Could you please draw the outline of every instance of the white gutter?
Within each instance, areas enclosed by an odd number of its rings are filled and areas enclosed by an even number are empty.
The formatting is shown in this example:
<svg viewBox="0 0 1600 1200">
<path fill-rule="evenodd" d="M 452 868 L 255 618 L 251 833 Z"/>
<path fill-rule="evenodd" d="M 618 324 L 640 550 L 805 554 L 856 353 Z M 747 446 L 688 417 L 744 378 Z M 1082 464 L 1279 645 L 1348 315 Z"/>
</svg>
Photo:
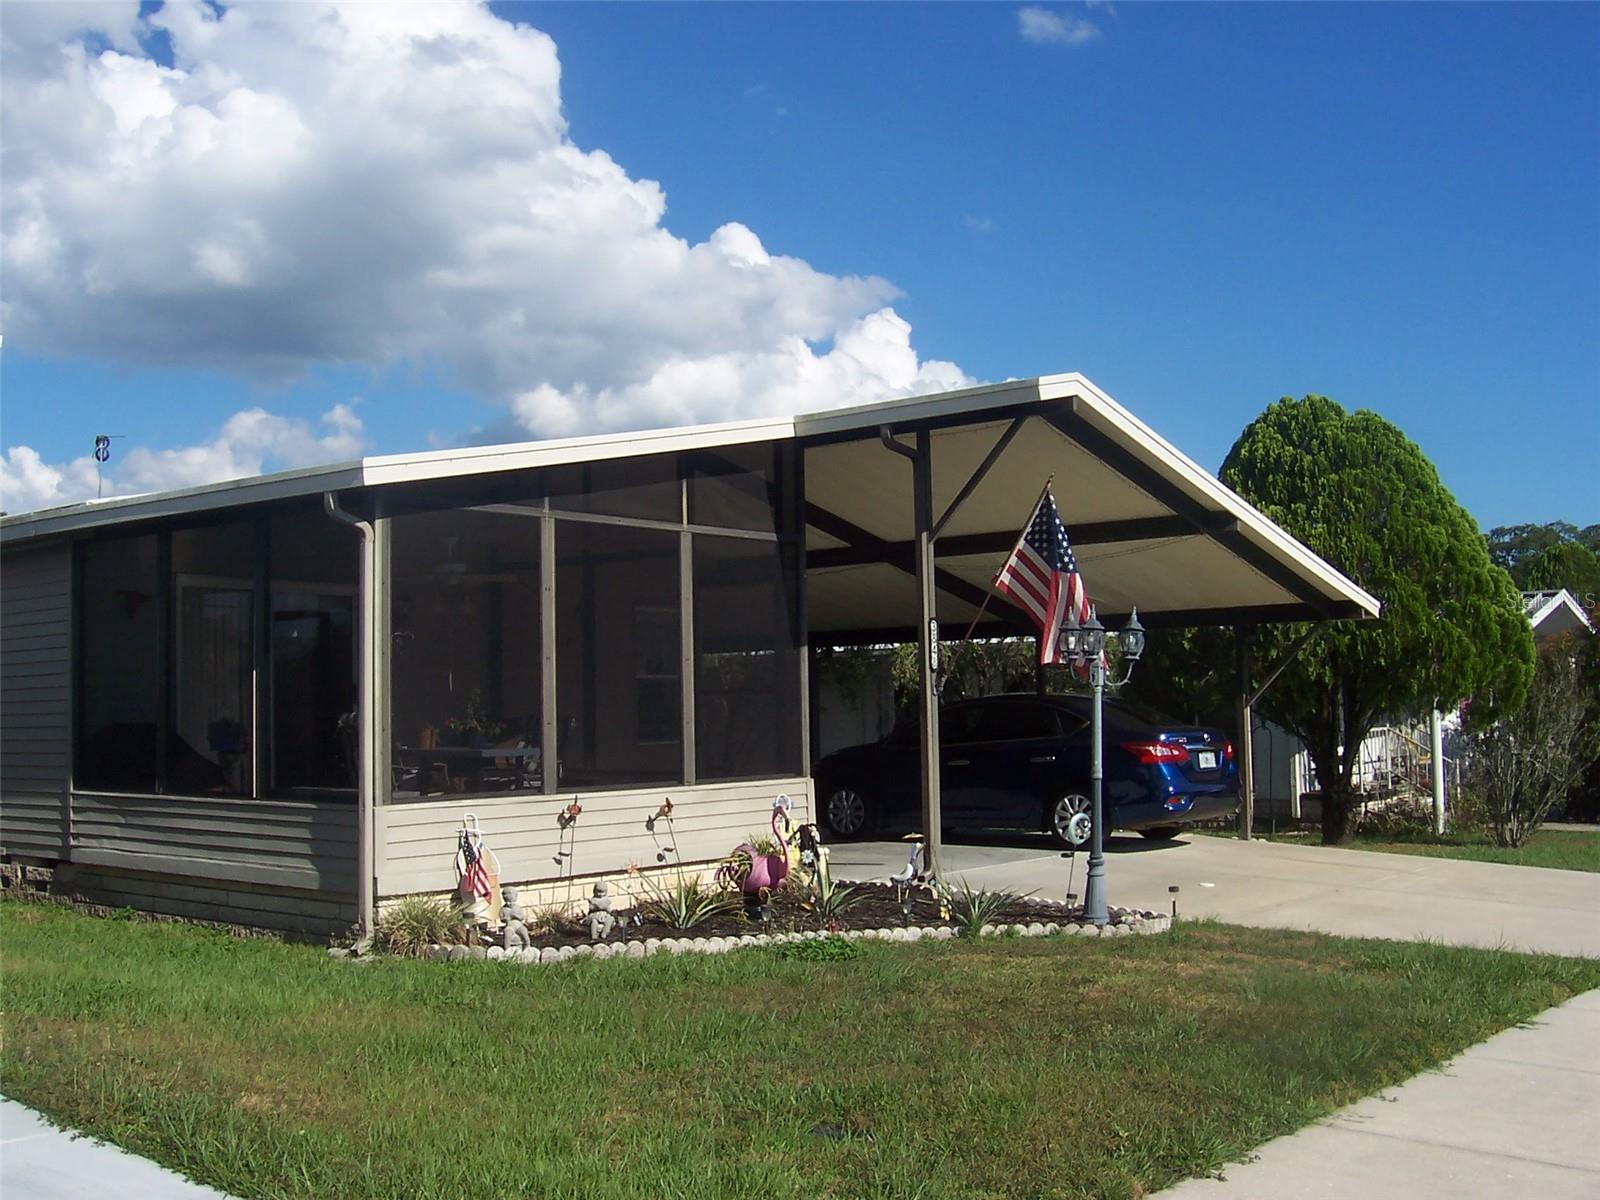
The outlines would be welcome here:
<svg viewBox="0 0 1600 1200">
<path fill-rule="evenodd" d="M 377 727 L 374 706 L 378 692 L 376 687 L 374 641 L 378 627 L 376 539 L 373 525 L 339 508 L 336 492 L 324 492 L 324 505 L 329 516 L 355 528 L 362 538 L 360 595 L 361 601 L 357 634 L 359 642 L 357 790 L 358 807 L 357 882 L 359 949 L 364 952 L 374 933 L 375 890 L 374 869 L 374 806 L 376 798 L 376 761 Z"/>
</svg>

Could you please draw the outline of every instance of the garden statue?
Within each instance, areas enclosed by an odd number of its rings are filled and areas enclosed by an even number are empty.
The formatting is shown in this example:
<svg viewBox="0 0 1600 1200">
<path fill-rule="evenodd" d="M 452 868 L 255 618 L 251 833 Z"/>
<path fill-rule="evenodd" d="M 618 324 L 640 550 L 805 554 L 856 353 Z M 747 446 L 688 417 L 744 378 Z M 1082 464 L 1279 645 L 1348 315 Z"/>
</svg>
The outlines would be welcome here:
<svg viewBox="0 0 1600 1200">
<path fill-rule="evenodd" d="M 795 837 L 799 851 L 798 857 L 801 868 L 808 873 L 810 883 L 814 884 L 821 878 L 826 878 L 827 869 L 827 851 L 823 848 L 820 832 L 814 823 L 799 825 Z"/>
<path fill-rule="evenodd" d="M 504 924 L 503 933 L 503 946 L 507 950 L 528 948 L 531 944 L 531 937 L 526 924 L 526 914 L 519 904 L 517 891 L 513 888 L 505 888 L 502 893 L 501 918 Z"/>
<path fill-rule="evenodd" d="M 616 919 L 611 911 L 613 901 L 609 895 L 609 885 L 603 880 L 597 882 L 594 886 L 587 919 L 590 939 L 598 941 L 609 937 L 615 925 Z"/>
</svg>

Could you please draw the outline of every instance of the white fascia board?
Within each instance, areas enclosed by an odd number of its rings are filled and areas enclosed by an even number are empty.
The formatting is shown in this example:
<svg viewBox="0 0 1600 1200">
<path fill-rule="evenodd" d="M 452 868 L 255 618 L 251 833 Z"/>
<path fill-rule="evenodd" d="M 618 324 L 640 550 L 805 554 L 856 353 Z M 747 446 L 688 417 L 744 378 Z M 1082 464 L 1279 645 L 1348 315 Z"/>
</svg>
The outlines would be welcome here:
<svg viewBox="0 0 1600 1200">
<path fill-rule="evenodd" d="M 793 418 L 767 418 L 715 424 L 532 442 L 464 447 L 448 450 L 368 458 L 361 461 L 362 483 L 371 486 L 519 470 L 787 439 L 796 435 Z"/>
<path fill-rule="evenodd" d="M 932 395 L 907 397 L 860 406 L 815 411 L 795 416 L 795 436 L 806 437 L 842 432 L 873 430 L 902 421 L 916 421 L 1034 402 L 1040 400 L 1039 379 L 1025 379 L 985 385 Z"/>
<path fill-rule="evenodd" d="M 8 544 L 76 531 L 155 518 L 186 515 L 234 506 L 293 498 L 361 486 L 361 464 L 352 462 L 231 480 L 181 490 L 91 501 L 9 516 L 0 521 L 0 543 Z"/>
<path fill-rule="evenodd" d="M 1596 629 L 1587 613 L 1568 589 L 1563 588 L 1553 594 L 1549 598 L 1530 619 L 1530 624 L 1536 632 L 1558 609 L 1564 607 L 1570 611 L 1574 617 L 1592 632 Z"/>
<path fill-rule="evenodd" d="M 153 518 L 186 515 L 227 507 L 383 484 L 422 481 L 538 467 L 787 439 L 795 436 L 792 418 L 768 418 L 701 426 L 534 442 L 465 447 L 449 450 L 371 457 L 354 462 L 294 470 L 175 491 L 93 501 L 17 515 L 0 520 L 0 542 L 13 543 L 72 531 Z"/>
<path fill-rule="evenodd" d="M 1352 600 L 1374 618 L 1380 614 L 1381 602 L 1300 542 L 1079 373 L 1043 377 L 1038 381 L 1040 400 L 1075 399 L 1085 402 L 1079 411 L 1096 426 L 1135 453 L 1152 468 L 1161 472 L 1201 504 L 1226 511 L 1238 518 L 1243 529 L 1266 548 L 1320 585 L 1332 598 Z"/>
</svg>

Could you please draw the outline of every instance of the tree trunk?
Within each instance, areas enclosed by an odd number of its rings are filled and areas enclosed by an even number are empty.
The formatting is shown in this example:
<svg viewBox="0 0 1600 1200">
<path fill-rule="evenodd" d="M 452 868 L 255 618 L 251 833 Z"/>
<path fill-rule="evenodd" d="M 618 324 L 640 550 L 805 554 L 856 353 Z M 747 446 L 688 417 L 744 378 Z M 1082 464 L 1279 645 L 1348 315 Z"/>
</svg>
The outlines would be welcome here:
<svg viewBox="0 0 1600 1200">
<path fill-rule="evenodd" d="M 1348 845 L 1353 841 L 1356 829 L 1356 799 L 1350 781 L 1350 772 L 1355 755 L 1341 755 L 1333 730 L 1322 730 L 1307 745 L 1317 775 L 1321 797 L 1323 845 Z"/>
<path fill-rule="evenodd" d="M 1322 841 L 1324 845 L 1348 845 L 1353 843 L 1357 827 L 1356 812 L 1357 806 L 1355 797 L 1344 780 L 1337 780 L 1332 785 L 1324 784 L 1322 788 Z"/>
</svg>

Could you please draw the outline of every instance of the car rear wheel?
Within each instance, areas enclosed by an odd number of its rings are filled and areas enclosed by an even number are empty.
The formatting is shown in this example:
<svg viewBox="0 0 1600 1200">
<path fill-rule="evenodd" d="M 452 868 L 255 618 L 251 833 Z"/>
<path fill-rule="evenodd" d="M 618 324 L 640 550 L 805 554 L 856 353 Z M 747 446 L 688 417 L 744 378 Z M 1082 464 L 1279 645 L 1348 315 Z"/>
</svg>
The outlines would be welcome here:
<svg viewBox="0 0 1600 1200">
<path fill-rule="evenodd" d="M 870 826 L 871 811 L 865 797 L 858 791 L 848 786 L 839 786 L 829 792 L 823 806 L 823 820 L 831 833 L 836 839 L 847 840 L 863 836 Z"/>
<path fill-rule="evenodd" d="M 1046 831 L 1057 845 L 1065 849 L 1078 849 L 1081 844 L 1072 840 L 1069 831 L 1073 818 L 1081 814 L 1092 816 L 1092 803 L 1087 795 L 1076 791 L 1069 791 L 1055 800 L 1046 814 Z"/>
<path fill-rule="evenodd" d="M 1148 839 L 1162 841 L 1175 838 L 1181 831 L 1181 825 L 1164 825 L 1139 830 L 1140 835 Z"/>
</svg>

